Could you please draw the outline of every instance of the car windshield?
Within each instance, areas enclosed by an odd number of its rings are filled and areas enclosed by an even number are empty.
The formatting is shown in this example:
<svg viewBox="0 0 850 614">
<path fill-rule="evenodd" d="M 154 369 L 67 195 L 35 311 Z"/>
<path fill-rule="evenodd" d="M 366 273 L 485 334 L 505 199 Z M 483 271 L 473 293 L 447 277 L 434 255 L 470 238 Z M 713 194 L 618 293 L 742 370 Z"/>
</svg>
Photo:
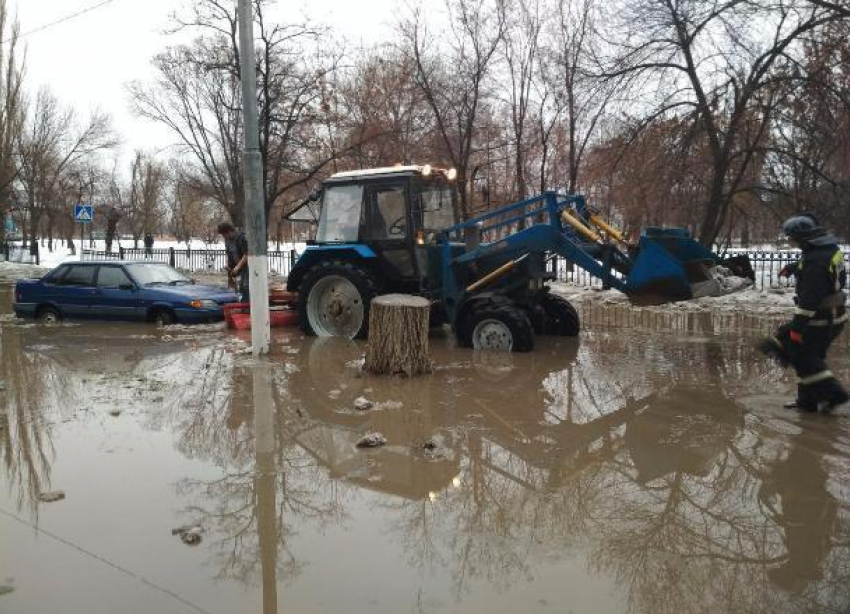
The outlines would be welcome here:
<svg viewBox="0 0 850 614">
<path fill-rule="evenodd" d="M 170 285 L 191 284 L 192 281 L 171 267 L 165 264 L 143 263 L 127 265 L 127 269 L 136 282 L 143 286 L 156 285 Z"/>
</svg>

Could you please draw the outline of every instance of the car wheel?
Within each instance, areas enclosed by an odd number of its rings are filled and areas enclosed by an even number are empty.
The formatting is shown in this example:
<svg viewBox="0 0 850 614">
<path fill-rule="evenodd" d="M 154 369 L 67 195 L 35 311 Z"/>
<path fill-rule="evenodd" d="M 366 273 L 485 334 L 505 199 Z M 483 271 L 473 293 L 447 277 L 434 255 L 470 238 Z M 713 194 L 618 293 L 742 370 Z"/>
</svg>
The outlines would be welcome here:
<svg viewBox="0 0 850 614">
<path fill-rule="evenodd" d="M 41 323 L 47 325 L 54 325 L 60 323 L 62 319 L 61 314 L 58 310 L 52 307 L 42 307 L 37 311 L 36 319 Z"/>
<path fill-rule="evenodd" d="M 176 317 L 172 312 L 165 310 L 158 310 L 153 313 L 152 320 L 157 326 L 165 326 L 173 324 L 176 322 Z"/>
</svg>

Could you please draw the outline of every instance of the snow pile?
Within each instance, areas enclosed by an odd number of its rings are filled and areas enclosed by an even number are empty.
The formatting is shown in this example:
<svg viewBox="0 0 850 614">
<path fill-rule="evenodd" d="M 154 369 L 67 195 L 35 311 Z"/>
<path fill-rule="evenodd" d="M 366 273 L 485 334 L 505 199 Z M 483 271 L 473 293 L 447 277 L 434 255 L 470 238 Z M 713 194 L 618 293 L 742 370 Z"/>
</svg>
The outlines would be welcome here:
<svg viewBox="0 0 850 614">
<path fill-rule="evenodd" d="M 651 306 L 633 306 L 626 295 L 616 290 L 606 290 L 572 285 L 561 282 L 549 282 L 553 292 L 562 296 L 577 305 L 604 305 L 627 306 L 631 309 L 640 309 L 659 312 L 756 312 L 765 316 L 786 314 L 794 311 L 794 288 L 776 288 L 760 290 L 753 287 L 747 279 L 744 288 L 715 296 L 704 296 L 690 300 Z M 733 276 L 726 287 L 734 287 L 740 284 L 740 279 Z"/>
<path fill-rule="evenodd" d="M 0 262 L 0 283 L 5 282 L 14 282 L 19 279 L 30 278 L 40 278 L 50 270 L 47 268 L 33 265 L 8 262 Z"/>
<path fill-rule="evenodd" d="M 710 278 L 706 281 L 692 284 L 692 291 L 694 298 L 699 298 L 709 296 L 715 297 L 740 291 L 754 284 L 751 279 L 737 276 L 728 268 L 721 266 L 714 266 L 709 271 Z"/>
</svg>

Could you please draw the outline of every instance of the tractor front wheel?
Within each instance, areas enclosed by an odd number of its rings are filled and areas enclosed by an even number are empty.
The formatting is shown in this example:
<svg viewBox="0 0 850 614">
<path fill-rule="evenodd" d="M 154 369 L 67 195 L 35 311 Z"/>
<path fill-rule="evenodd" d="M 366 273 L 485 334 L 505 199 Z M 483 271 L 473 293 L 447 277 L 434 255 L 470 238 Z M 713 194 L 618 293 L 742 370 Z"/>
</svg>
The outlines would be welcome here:
<svg viewBox="0 0 850 614">
<path fill-rule="evenodd" d="M 524 352 L 534 350 L 534 332 L 530 321 L 525 311 L 512 303 L 500 301 L 488 301 L 475 307 L 463 320 L 457 333 L 460 345 L 480 350 L 494 350 Z"/>
<path fill-rule="evenodd" d="M 299 289 L 299 313 L 302 330 L 309 335 L 324 336 L 338 336 L 350 338 L 365 338 L 368 333 L 369 310 L 372 298 L 378 294 L 378 285 L 374 276 L 368 269 L 349 262 L 339 261 L 328 261 L 315 266 L 306 273 Z"/>
</svg>

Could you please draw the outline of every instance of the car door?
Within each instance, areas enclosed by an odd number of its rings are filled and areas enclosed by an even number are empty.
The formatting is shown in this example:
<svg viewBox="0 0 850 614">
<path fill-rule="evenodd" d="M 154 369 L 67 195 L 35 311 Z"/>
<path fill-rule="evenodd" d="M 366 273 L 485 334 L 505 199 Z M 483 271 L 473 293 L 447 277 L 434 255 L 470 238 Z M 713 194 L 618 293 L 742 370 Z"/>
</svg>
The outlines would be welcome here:
<svg viewBox="0 0 850 614">
<path fill-rule="evenodd" d="M 62 278 L 66 275 L 70 267 L 69 263 L 58 267 L 48 274 L 41 283 L 40 295 L 37 302 L 53 304 L 58 306 L 60 303 L 60 296 L 63 290 L 61 283 Z"/>
<path fill-rule="evenodd" d="M 56 284 L 56 297 L 55 302 L 65 317 L 80 318 L 88 318 L 91 314 L 91 307 L 97 291 L 94 284 L 94 278 L 97 265 L 79 263 L 69 265 L 68 270 Z"/>
<path fill-rule="evenodd" d="M 140 309 L 139 292 L 137 287 L 120 265 L 101 265 L 97 271 L 96 286 L 97 290 L 92 305 L 92 316 L 121 320 L 131 320 L 139 318 Z"/>
<path fill-rule="evenodd" d="M 391 180 L 369 185 L 366 189 L 366 220 L 364 236 L 367 243 L 377 251 L 398 277 L 407 280 L 415 279 L 417 275 L 416 263 L 413 256 L 411 220 L 407 205 L 407 180 Z"/>
</svg>

